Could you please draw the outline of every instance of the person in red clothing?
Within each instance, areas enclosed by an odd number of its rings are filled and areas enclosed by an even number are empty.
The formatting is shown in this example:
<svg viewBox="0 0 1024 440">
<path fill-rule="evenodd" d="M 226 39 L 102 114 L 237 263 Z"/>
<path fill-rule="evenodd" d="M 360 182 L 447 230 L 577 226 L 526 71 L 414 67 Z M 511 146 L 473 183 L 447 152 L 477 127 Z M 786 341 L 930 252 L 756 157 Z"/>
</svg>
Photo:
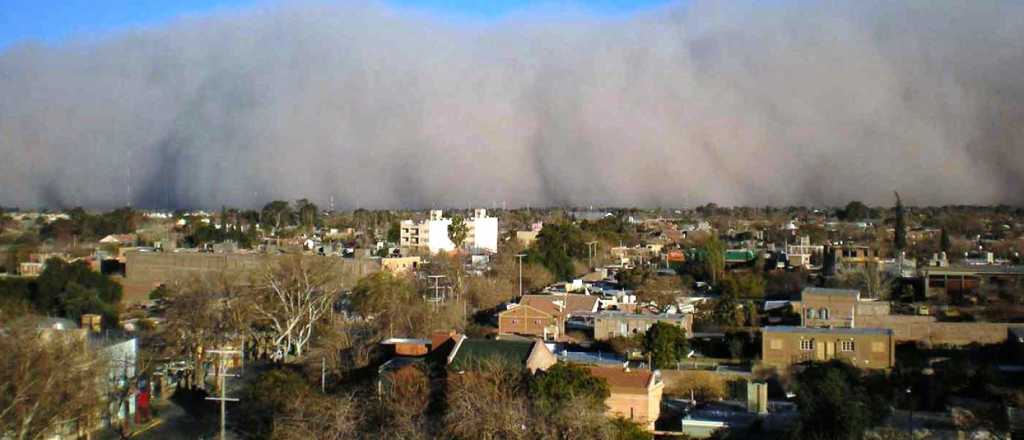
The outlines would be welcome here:
<svg viewBox="0 0 1024 440">
<path fill-rule="evenodd" d="M 136 401 L 136 413 L 142 422 L 147 422 L 151 419 L 150 410 L 150 395 L 148 389 L 143 389 L 137 394 Z"/>
</svg>

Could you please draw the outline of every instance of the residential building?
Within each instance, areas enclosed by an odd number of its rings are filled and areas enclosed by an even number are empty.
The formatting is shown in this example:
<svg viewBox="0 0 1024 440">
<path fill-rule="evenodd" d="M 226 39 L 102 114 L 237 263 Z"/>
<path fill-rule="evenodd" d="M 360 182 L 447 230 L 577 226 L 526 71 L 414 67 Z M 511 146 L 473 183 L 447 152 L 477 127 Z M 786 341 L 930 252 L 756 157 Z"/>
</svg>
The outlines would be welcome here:
<svg viewBox="0 0 1024 440">
<path fill-rule="evenodd" d="M 564 322 L 561 317 L 561 311 L 554 304 L 539 302 L 534 306 L 527 304 L 513 304 L 506 310 L 498 314 L 498 333 L 537 337 L 547 340 L 555 340 L 564 334 Z"/>
<path fill-rule="evenodd" d="M 657 322 L 662 322 L 677 326 L 685 331 L 687 335 L 692 335 L 692 326 L 693 320 L 691 314 L 644 314 L 628 313 L 617 311 L 605 311 L 594 314 L 594 340 L 605 340 L 619 336 L 630 336 L 638 334 L 645 334 L 647 330 Z"/>
<path fill-rule="evenodd" d="M 1024 285 L 1024 266 L 989 264 L 980 265 L 934 266 L 921 267 L 920 273 L 924 283 L 924 293 L 927 298 L 942 297 L 970 296 L 979 294 L 985 289 L 991 289 L 997 291 L 1001 289 L 1018 289 Z"/>
<path fill-rule="evenodd" d="M 781 368 L 787 368 L 792 365 L 810 361 L 827 361 L 835 359 L 844 360 L 859 368 L 874 369 L 891 369 L 895 363 L 895 338 L 892 330 L 872 328 L 817 328 L 782 326 L 772 326 L 762 328 L 762 361 L 765 365 Z"/>
<path fill-rule="evenodd" d="M 857 306 L 860 301 L 860 291 L 853 289 L 839 289 L 808 287 L 801 292 L 801 300 L 793 304 L 795 311 L 801 314 L 803 327 L 855 327 L 855 319 Z"/>
<path fill-rule="evenodd" d="M 422 222 L 415 222 L 411 220 L 403 220 L 400 225 L 400 247 L 427 248 L 431 254 L 443 251 L 448 252 L 454 250 L 455 246 L 449 238 L 448 230 L 452 220 L 444 217 L 442 210 L 431 210 L 428 219 Z M 472 218 L 466 219 L 467 233 L 464 245 L 470 249 L 497 252 L 498 223 L 497 218 L 488 216 L 485 209 L 475 209 Z"/>
<path fill-rule="evenodd" d="M 533 373 L 547 369 L 556 363 L 557 359 L 548 347 L 540 340 L 527 341 L 519 340 L 477 339 L 470 339 L 464 336 L 459 336 L 455 341 L 454 346 L 448 356 L 447 363 L 452 370 L 459 371 L 466 371 L 478 368 L 481 363 L 493 360 L 503 362 L 507 362 L 514 366 L 519 366 Z"/>
<path fill-rule="evenodd" d="M 395 273 L 402 273 L 415 272 L 421 263 L 421 257 L 417 256 L 409 256 L 407 257 L 386 257 L 381 259 L 381 269 Z"/>
<path fill-rule="evenodd" d="M 609 386 L 610 396 L 605 402 L 608 408 L 607 414 L 612 417 L 621 417 L 638 423 L 648 430 L 654 430 L 656 421 L 660 414 L 660 406 L 664 385 L 659 370 L 634 369 L 624 368 L 620 366 L 589 366 L 592 375 L 605 380 Z"/>
</svg>

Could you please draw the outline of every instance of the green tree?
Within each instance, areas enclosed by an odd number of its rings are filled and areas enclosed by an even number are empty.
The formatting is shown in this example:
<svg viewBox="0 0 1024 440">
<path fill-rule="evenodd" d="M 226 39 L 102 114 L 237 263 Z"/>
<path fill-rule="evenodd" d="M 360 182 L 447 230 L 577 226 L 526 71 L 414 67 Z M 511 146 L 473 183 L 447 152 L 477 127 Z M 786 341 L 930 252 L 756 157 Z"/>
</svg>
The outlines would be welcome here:
<svg viewBox="0 0 1024 440">
<path fill-rule="evenodd" d="M 448 236 L 457 249 L 462 248 L 464 242 L 468 233 L 468 226 L 465 222 L 464 218 L 458 215 L 452 217 L 451 222 L 448 227 Z"/>
<path fill-rule="evenodd" d="M 839 360 L 826 363 L 812 363 L 795 376 L 796 403 L 800 411 L 799 422 L 793 431 L 789 433 L 791 438 L 817 440 L 859 440 L 865 431 L 881 422 L 887 405 L 880 397 L 872 394 L 864 384 L 861 373 L 854 367 Z"/>
<path fill-rule="evenodd" d="M 949 253 L 952 247 L 950 238 L 948 233 L 945 227 L 941 228 L 940 241 L 940 247 L 941 251 Z"/>
<path fill-rule="evenodd" d="M 575 276 L 573 258 L 585 255 L 585 246 L 582 236 L 582 232 L 577 226 L 568 223 L 564 224 L 549 223 L 544 225 L 528 254 L 531 260 L 544 266 L 559 280 L 567 280 Z"/>
<path fill-rule="evenodd" d="M 677 326 L 663 322 L 658 322 L 649 328 L 644 337 L 644 349 L 646 353 L 650 354 L 654 365 L 652 367 L 661 367 L 673 365 L 678 361 L 686 356 L 688 351 L 688 344 L 685 331 Z"/>
<path fill-rule="evenodd" d="M 758 299 L 763 298 L 765 292 L 766 282 L 763 276 L 755 273 L 730 273 L 722 277 L 721 282 L 721 289 L 724 295 L 746 299 Z"/>
<path fill-rule="evenodd" d="M 387 241 L 391 243 L 399 243 L 400 239 L 400 221 L 394 221 L 390 223 L 387 233 Z"/>
<path fill-rule="evenodd" d="M 894 234 L 893 247 L 895 252 L 898 253 L 906 249 L 907 245 L 906 235 L 905 216 L 904 209 L 899 194 L 895 192 L 896 203 L 894 210 L 895 219 L 894 224 Z"/>
<path fill-rule="evenodd" d="M 33 302 L 36 309 L 41 312 L 77 320 L 82 313 L 95 313 L 103 315 L 103 325 L 117 325 L 117 306 L 123 294 L 121 285 L 101 273 L 94 271 L 83 260 L 69 263 L 56 257 L 47 261 L 46 268 L 36 280 L 37 290 Z"/>
<path fill-rule="evenodd" d="M 265 223 L 270 222 L 278 229 L 289 224 L 292 211 L 287 201 L 276 200 L 269 203 L 264 206 L 261 213 L 262 221 Z"/>
<path fill-rule="evenodd" d="M 318 223 L 319 211 L 318 206 L 307 199 L 303 198 L 296 201 L 294 210 L 299 219 L 299 224 L 310 229 Z"/>
<path fill-rule="evenodd" d="M 704 244 L 702 249 L 704 254 L 706 270 L 712 285 L 717 285 L 721 279 L 725 268 L 725 247 L 717 235 L 712 235 Z"/>
<path fill-rule="evenodd" d="M 557 363 L 546 371 L 539 373 L 532 378 L 529 385 L 530 393 L 535 406 L 547 414 L 559 412 L 571 403 L 585 402 L 591 405 L 603 407 L 605 401 L 610 395 L 610 390 L 607 383 L 604 379 L 592 376 L 586 367 L 577 364 L 565 363 Z"/>
<path fill-rule="evenodd" d="M 842 216 L 844 220 L 851 221 L 863 220 L 870 216 L 870 209 L 860 201 L 850 201 L 842 211 Z"/>
</svg>

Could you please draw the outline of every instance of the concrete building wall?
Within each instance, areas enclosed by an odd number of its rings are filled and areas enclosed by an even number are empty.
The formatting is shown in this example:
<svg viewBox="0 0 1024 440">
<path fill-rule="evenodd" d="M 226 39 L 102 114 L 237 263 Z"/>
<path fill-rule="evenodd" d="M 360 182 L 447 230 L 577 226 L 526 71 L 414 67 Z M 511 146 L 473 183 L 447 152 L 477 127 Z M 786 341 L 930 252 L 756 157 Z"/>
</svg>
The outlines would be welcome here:
<svg viewBox="0 0 1024 440">
<path fill-rule="evenodd" d="M 847 296 L 834 294 L 815 294 L 805 291 L 802 295 L 798 310 L 802 316 L 803 327 L 850 327 L 854 325 L 854 318 L 858 300 L 857 296 L 851 295 Z"/>
<path fill-rule="evenodd" d="M 498 219 L 494 217 L 476 217 L 470 223 L 470 233 L 473 239 L 468 241 L 473 248 L 485 250 L 492 252 L 497 252 L 498 234 Z"/>
<path fill-rule="evenodd" d="M 649 328 L 658 322 L 663 322 L 678 326 L 686 331 L 687 335 L 692 335 L 692 315 L 688 314 L 678 318 L 665 318 L 661 319 L 651 316 L 641 317 L 633 315 L 598 315 L 594 317 L 594 338 L 597 340 L 606 340 L 618 336 L 628 336 L 646 333 Z"/>
<path fill-rule="evenodd" d="M 826 361 L 836 359 L 845 360 L 860 368 L 875 369 L 891 369 L 894 365 L 895 339 L 892 335 L 876 334 L 861 334 L 854 332 L 837 332 L 833 333 L 815 332 L 773 332 L 769 326 L 763 333 L 762 342 L 762 362 L 766 365 L 781 368 L 786 368 L 794 364 L 809 361 Z"/>
<path fill-rule="evenodd" d="M 649 394 L 638 394 L 613 391 L 605 403 L 608 407 L 606 414 L 611 417 L 621 417 L 635 422 L 649 430 L 653 430 L 655 422 L 660 414 L 660 402 L 664 385 L 659 383 Z"/>
</svg>

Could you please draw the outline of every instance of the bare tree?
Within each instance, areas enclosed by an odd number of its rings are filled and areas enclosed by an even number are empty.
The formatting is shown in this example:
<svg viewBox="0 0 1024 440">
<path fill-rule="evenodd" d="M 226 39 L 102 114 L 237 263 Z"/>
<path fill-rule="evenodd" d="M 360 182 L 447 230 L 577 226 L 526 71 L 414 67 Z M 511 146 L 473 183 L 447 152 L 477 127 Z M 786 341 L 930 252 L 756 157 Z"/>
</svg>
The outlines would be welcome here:
<svg viewBox="0 0 1024 440">
<path fill-rule="evenodd" d="M 205 388 L 206 371 L 204 349 L 240 345 L 250 334 L 252 314 L 246 293 L 247 289 L 237 280 L 224 273 L 189 279 L 172 291 L 166 313 L 166 325 L 162 328 L 159 336 L 165 348 L 164 357 L 185 357 L 191 364 L 186 381 L 190 387 Z"/>
<path fill-rule="evenodd" d="M 311 393 L 303 393 L 296 398 L 288 402 L 283 414 L 274 420 L 274 427 L 271 439 L 276 440 L 307 440 L 311 439 L 332 440 L 344 440 L 355 438 L 358 433 L 359 412 L 353 399 L 349 397 L 327 396 Z"/>
<path fill-rule="evenodd" d="M 444 419 L 447 433 L 450 437 L 458 439 L 525 439 L 534 437 L 529 430 L 533 424 L 529 412 L 529 403 L 526 397 L 522 374 L 520 370 L 498 360 L 487 360 L 476 370 L 450 376 L 448 384 L 447 404 L 448 410 Z"/>
<path fill-rule="evenodd" d="M 24 322 L 6 326 L 0 331 L 0 352 L 5 353 L 0 359 L 0 437 L 15 440 L 36 440 L 64 431 L 87 433 L 95 425 L 103 403 L 101 399 L 100 379 L 104 374 L 103 365 L 89 348 L 83 333 L 77 331 L 55 330 L 38 330 L 30 324 Z"/>
<path fill-rule="evenodd" d="M 251 303 L 257 317 L 268 322 L 274 333 L 273 343 L 281 355 L 293 353 L 301 358 L 314 332 L 316 325 L 331 309 L 341 289 L 329 260 L 324 258 L 313 258 L 296 256 L 283 259 L 275 265 L 267 267 L 258 277 L 254 284 L 254 297 Z"/>
</svg>

